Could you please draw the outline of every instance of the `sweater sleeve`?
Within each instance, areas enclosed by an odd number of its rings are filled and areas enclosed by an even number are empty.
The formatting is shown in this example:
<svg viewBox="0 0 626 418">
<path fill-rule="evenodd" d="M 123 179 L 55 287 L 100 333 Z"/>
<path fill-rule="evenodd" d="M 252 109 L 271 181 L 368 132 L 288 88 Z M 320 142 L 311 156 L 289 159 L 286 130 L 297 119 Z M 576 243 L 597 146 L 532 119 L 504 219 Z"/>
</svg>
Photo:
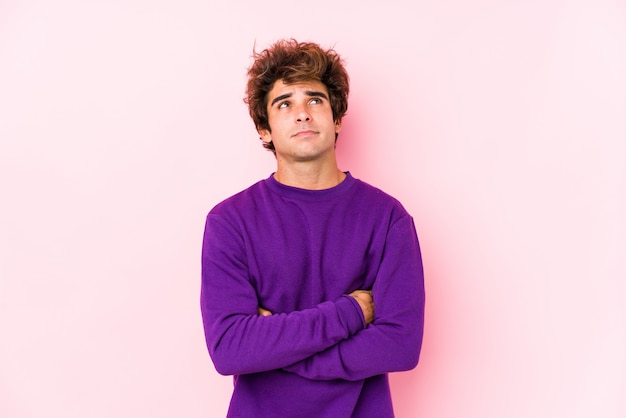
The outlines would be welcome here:
<svg viewBox="0 0 626 418">
<path fill-rule="evenodd" d="M 248 276 L 244 239 L 235 226 L 220 216 L 209 214 L 206 222 L 202 252 L 202 277 L 200 303 L 207 346 L 216 369 L 220 374 L 233 375 L 254 373 L 283 368 L 324 350 L 353 335 L 365 327 L 363 315 L 357 303 L 352 297 L 344 295 L 336 300 L 324 302 L 310 309 L 268 316 L 258 316 L 259 303 L 256 291 Z"/>
<path fill-rule="evenodd" d="M 285 370 L 313 380 L 328 380 L 332 379 L 359 380 L 384 373 L 409 370 L 417 365 L 421 348 L 423 333 L 425 296 L 421 254 L 413 219 L 407 214 L 390 228 L 385 246 L 385 250 L 372 291 L 375 305 L 375 319 L 366 329 L 351 337 L 343 340 L 331 347 L 304 360 L 285 367 Z"/>
</svg>

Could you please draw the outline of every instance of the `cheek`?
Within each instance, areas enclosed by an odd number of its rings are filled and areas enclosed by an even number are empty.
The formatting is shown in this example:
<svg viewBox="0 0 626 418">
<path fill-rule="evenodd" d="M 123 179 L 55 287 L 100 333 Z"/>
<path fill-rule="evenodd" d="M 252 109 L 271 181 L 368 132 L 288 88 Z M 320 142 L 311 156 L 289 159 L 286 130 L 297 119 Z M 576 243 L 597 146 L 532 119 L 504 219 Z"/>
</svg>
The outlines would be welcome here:
<svg viewBox="0 0 626 418">
<path fill-rule="evenodd" d="M 286 118 L 282 115 L 274 115 L 276 116 L 272 116 L 268 121 L 268 124 L 270 128 L 270 132 L 276 134 L 285 129 L 287 122 Z"/>
</svg>

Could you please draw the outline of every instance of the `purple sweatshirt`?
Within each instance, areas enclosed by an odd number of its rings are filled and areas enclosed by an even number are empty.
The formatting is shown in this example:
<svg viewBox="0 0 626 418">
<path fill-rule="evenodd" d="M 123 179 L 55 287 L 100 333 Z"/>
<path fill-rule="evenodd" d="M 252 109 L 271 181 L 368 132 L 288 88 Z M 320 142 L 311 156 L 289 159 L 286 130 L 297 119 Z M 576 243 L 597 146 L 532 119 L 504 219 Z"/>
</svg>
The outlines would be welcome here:
<svg viewBox="0 0 626 418">
<path fill-rule="evenodd" d="M 228 417 L 290 418 L 394 417 L 387 373 L 412 369 L 417 365 L 423 334 L 424 297 L 423 271 L 418 240 L 412 218 L 397 200 L 348 174 L 338 186 L 324 190 L 306 190 L 283 185 L 270 176 L 215 206 L 207 216 L 202 253 L 201 308 L 207 345 L 217 371 L 224 375 L 234 375 L 234 388 Z M 346 295 L 357 289 L 372 289 L 375 306 L 375 320 L 367 327 L 356 299 Z M 272 316 L 258 316 L 258 306 L 272 311 Z"/>
</svg>

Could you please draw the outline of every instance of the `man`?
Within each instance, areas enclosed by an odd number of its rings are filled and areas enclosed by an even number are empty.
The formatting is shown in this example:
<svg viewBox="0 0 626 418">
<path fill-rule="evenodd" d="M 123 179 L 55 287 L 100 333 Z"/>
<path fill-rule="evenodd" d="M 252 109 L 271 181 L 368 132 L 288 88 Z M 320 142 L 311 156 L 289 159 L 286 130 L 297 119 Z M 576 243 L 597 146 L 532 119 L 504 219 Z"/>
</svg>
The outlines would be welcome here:
<svg viewBox="0 0 626 418">
<path fill-rule="evenodd" d="M 254 56 L 254 64 L 249 68 L 246 102 L 264 146 L 276 155 L 277 172 L 215 206 L 207 216 L 202 253 L 201 307 L 208 349 L 218 373 L 235 376 L 228 417 L 290 418 L 394 417 L 387 373 L 415 368 L 418 361 L 423 331 L 424 293 L 422 262 L 413 219 L 396 199 L 338 169 L 334 147 L 347 109 L 348 76 L 337 53 L 312 43 L 282 40 Z"/>
</svg>

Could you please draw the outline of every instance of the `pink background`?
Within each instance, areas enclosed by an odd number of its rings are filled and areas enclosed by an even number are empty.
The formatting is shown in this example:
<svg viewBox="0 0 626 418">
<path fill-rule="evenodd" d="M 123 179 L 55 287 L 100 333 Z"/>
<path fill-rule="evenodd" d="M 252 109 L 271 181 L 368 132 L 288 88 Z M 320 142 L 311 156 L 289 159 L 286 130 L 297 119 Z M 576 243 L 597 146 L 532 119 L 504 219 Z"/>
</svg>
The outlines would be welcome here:
<svg viewBox="0 0 626 418">
<path fill-rule="evenodd" d="M 334 46 L 344 56 L 352 81 L 350 107 L 338 145 L 341 168 L 396 195 L 415 217 L 423 249 L 427 284 L 427 324 L 421 362 L 416 370 L 391 376 L 398 417 L 452 418 L 625 417 L 626 413 L 626 2 L 615 0 L 469 1 L 319 1 L 311 3 L 272 1 L 58 0 L 53 2 L 6 0 L 0 3 L 0 412 L 1 418 L 220 417 L 226 413 L 232 379 L 216 374 L 204 345 L 198 301 L 200 248 L 205 213 L 217 202 L 268 175 L 274 168 L 274 156 L 263 150 L 242 101 L 246 71 L 254 43 L 260 48 L 286 35 Z"/>
</svg>

